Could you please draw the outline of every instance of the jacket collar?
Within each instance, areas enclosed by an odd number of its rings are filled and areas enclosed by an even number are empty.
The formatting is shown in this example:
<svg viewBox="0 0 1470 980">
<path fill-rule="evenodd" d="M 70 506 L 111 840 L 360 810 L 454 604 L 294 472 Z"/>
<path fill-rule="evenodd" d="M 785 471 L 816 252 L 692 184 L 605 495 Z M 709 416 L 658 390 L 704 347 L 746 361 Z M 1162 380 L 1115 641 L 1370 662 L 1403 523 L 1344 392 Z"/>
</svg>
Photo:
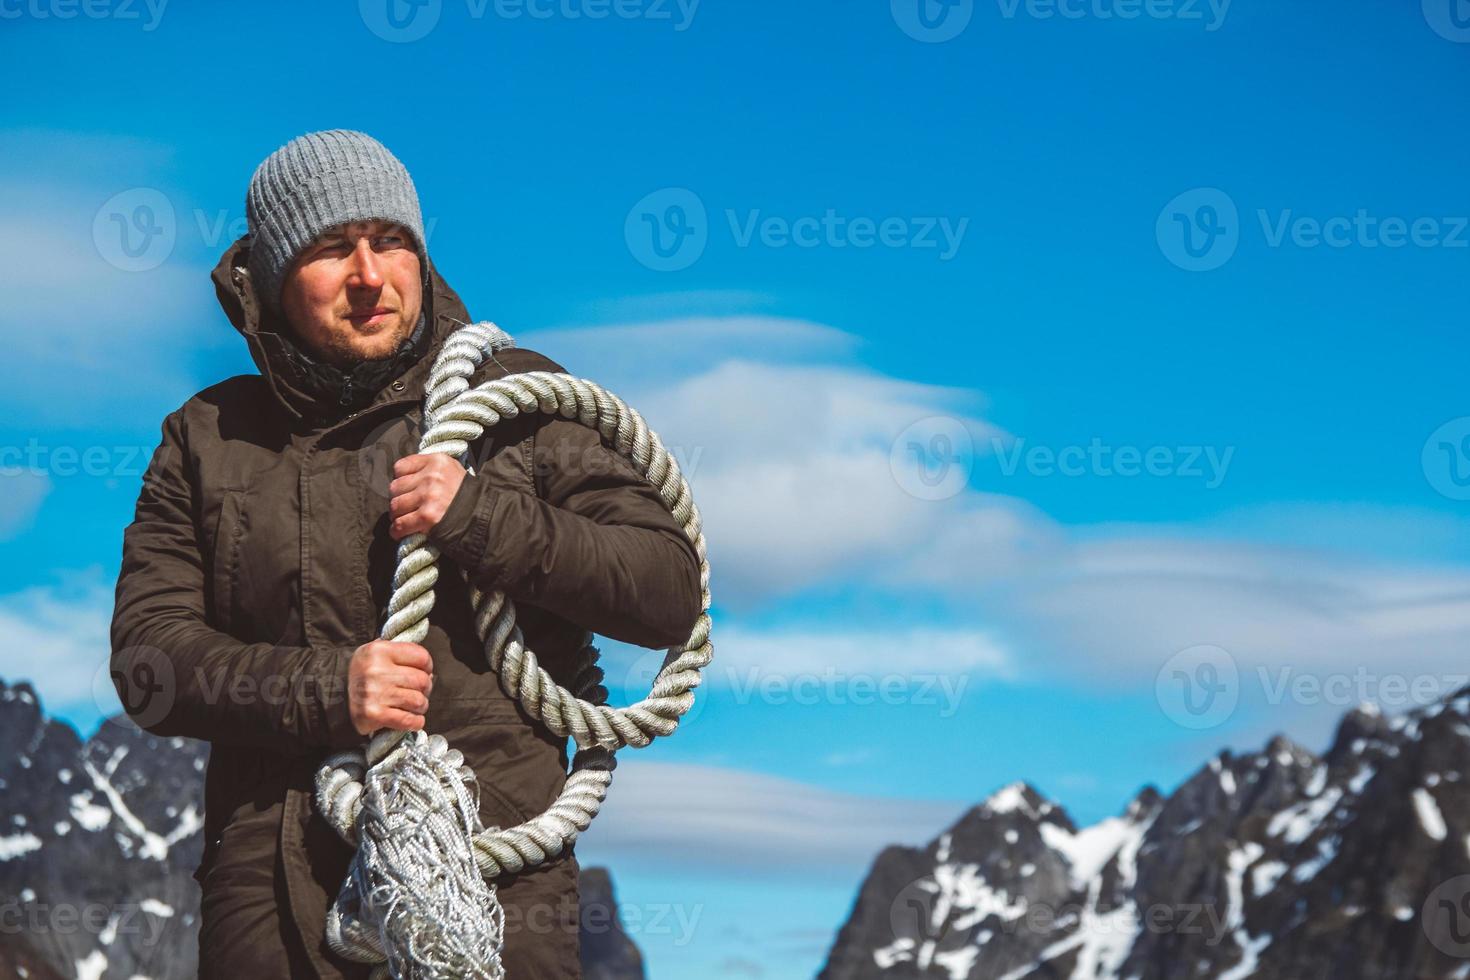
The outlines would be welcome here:
<svg viewBox="0 0 1470 980">
<path fill-rule="evenodd" d="M 312 426 L 328 425 L 348 416 L 349 410 L 303 386 L 298 367 L 292 363 L 294 345 L 286 339 L 292 329 L 278 313 L 262 308 L 248 273 L 249 235 L 237 239 L 223 254 L 210 274 L 221 306 L 236 330 L 244 337 L 253 360 L 275 396 L 290 417 Z M 429 372 L 442 344 L 458 326 L 472 321 L 458 294 L 443 280 L 433 262 L 428 260 L 430 285 L 423 302 L 430 338 L 426 353 L 383 387 L 368 404 L 352 414 L 363 414 L 383 404 L 406 401 L 421 401 Z"/>
</svg>

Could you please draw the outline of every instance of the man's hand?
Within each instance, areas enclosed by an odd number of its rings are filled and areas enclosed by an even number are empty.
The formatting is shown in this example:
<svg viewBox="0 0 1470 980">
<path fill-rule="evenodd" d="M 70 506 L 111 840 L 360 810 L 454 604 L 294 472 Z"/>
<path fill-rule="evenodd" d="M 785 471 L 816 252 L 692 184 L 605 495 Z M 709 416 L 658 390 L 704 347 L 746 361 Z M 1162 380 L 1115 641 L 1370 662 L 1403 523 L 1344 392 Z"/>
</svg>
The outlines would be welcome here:
<svg viewBox="0 0 1470 980">
<path fill-rule="evenodd" d="M 391 641 L 378 639 L 358 647 L 350 658 L 348 677 L 349 706 L 354 728 L 365 737 L 382 728 L 406 731 L 421 730 L 424 726 L 429 694 L 433 685 L 433 664 L 429 652 L 418 643 Z"/>
<path fill-rule="evenodd" d="M 389 485 L 391 523 L 389 531 L 392 538 L 398 540 L 417 532 L 428 533 L 442 517 L 466 476 L 465 468 L 455 459 L 444 453 L 427 453 L 405 456 L 394 463 L 395 478 Z"/>
</svg>

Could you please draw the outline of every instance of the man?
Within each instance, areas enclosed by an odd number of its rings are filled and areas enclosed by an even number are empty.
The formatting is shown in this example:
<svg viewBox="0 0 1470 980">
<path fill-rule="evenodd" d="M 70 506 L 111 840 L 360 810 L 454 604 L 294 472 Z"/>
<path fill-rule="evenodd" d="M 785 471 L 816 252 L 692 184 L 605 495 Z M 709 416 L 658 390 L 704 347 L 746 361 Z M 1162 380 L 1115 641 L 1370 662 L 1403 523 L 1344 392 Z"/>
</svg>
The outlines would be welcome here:
<svg viewBox="0 0 1470 980">
<path fill-rule="evenodd" d="M 317 814 L 310 794 L 322 757 L 383 727 L 443 733 L 478 776 L 484 825 L 510 827 L 543 812 L 565 783 L 568 746 L 505 695 L 474 631 L 468 585 L 505 591 L 516 603 L 525 643 L 562 685 L 570 684 L 574 657 L 593 632 L 651 648 L 685 643 L 701 608 L 698 556 L 652 488 L 590 428 L 538 414 L 500 423 L 472 447 L 473 473 L 445 454 L 417 454 L 425 382 L 439 346 L 470 314 L 428 259 L 416 189 L 400 161 L 362 132 L 332 130 L 302 135 L 271 154 L 256 170 L 247 194 L 248 235 L 231 245 L 211 273 L 219 300 L 261 372 L 233 377 L 202 390 L 165 418 L 125 539 L 111 630 L 113 675 L 127 712 L 148 732 L 209 740 L 199 949 L 201 976 L 366 977 L 367 969 L 337 957 L 322 940 L 326 913 L 346 875 L 352 851 Z M 514 980 L 579 977 L 577 862 L 572 848 L 561 859 L 495 881 L 506 921 L 503 965 Z M 436 598 L 423 644 L 379 641 L 400 539 L 418 531 L 442 550 Z M 498 350 L 473 375 L 472 385 L 515 372 L 564 369 L 538 353 L 510 346 Z"/>
</svg>

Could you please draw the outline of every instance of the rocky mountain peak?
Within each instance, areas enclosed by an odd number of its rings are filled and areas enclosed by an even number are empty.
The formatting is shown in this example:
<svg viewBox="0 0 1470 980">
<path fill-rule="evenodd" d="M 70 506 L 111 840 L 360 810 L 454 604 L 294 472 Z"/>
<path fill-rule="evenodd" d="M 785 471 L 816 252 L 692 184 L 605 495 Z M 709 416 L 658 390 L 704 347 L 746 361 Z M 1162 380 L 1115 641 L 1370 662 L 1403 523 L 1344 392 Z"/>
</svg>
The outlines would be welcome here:
<svg viewBox="0 0 1470 980">
<path fill-rule="evenodd" d="M 874 863 L 819 975 L 827 980 L 936 977 L 952 980 L 1244 980 L 1470 978 L 1470 689 L 1392 718 L 1361 705 L 1343 717 L 1331 750 L 1321 757 L 1278 735 L 1256 752 L 1216 754 L 1167 796 L 1146 786 L 1119 815 L 1078 830 L 1063 809 L 1025 782 L 1002 787 L 923 848 L 887 847 Z"/>
</svg>

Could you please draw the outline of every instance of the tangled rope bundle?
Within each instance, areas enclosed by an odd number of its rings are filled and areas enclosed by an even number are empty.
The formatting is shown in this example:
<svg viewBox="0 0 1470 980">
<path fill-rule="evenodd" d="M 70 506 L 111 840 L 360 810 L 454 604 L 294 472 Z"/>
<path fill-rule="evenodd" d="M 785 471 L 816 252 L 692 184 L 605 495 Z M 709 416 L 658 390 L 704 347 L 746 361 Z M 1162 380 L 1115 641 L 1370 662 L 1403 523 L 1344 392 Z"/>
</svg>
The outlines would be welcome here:
<svg viewBox="0 0 1470 980">
<path fill-rule="evenodd" d="M 458 328 L 443 344 L 426 387 L 421 453 L 465 454 L 471 441 L 501 420 L 532 412 L 555 414 L 595 429 L 654 487 L 693 545 L 700 560 L 701 609 L 688 641 L 669 650 L 646 698 L 626 708 L 608 707 L 595 646 L 583 644 L 572 691 L 559 687 L 524 644 L 512 601 L 502 593 L 469 588 L 477 627 L 490 665 L 509 694 L 558 737 L 572 737 L 578 748 L 561 794 L 544 813 L 514 828 L 484 827 L 479 820 L 477 776 L 441 735 L 380 729 L 364 747 L 327 757 L 316 775 L 316 807 L 356 853 L 327 921 L 326 938 L 333 951 L 355 962 L 376 964 L 372 978 L 502 978 L 504 914 L 495 894 L 494 878 L 555 859 L 587 828 L 604 801 L 619 747 L 643 747 L 673 732 L 693 702 L 701 671 L 711 660 L 709 570 L 699 513 L 674 459 L 636 411 L 591 381 L 552 371 L 515 374 L 471 388 L 468 379 L 483 360 L 513 341 L 491 322 Z M 380 633 L 384 639 L 420 643 L 427 633 L 439 551 L 421 532 L 400 541 L 388 617 Z"/>
</svg>

